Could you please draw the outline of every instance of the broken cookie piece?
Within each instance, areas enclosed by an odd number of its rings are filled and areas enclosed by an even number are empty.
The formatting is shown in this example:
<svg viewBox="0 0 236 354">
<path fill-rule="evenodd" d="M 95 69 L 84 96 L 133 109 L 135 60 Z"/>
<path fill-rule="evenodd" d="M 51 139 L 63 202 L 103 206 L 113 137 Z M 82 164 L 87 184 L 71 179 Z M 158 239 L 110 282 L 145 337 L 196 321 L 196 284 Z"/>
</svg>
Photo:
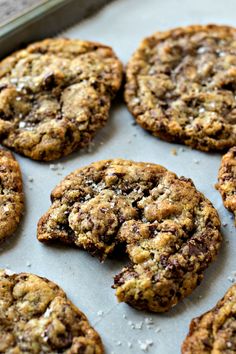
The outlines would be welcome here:
<svg viewBox="0 0 236 354">
<path fill-rule="evenodd" d="M 53 191 L 51 195 L 52 204 L 48 211 L 41 218 L 38 224 L 38 238 L 40 242 L 60 241 L 80 247 L 103 260 L 115 250 L 119 244 L 124 246 L 131 263 L 122 269 L 121 274 L 115 275 L 114 286 L 118 300 L 123 301 L 139 309 L 143 309 L 159 312 L 167 311 L 180 300 L 191 293 L 203 278 L 203 272 L 214 259 L 221 244 L 220 222 L 217 212 L 212 205 L 195 187 L 192 181 L 183 177 L 178 178 L 175 174 L 159 165 L 148 163 L 141 163 L 118 159 L 95 162 L 88 166 L 78 169 L 65 178 Z"/>
</svg>

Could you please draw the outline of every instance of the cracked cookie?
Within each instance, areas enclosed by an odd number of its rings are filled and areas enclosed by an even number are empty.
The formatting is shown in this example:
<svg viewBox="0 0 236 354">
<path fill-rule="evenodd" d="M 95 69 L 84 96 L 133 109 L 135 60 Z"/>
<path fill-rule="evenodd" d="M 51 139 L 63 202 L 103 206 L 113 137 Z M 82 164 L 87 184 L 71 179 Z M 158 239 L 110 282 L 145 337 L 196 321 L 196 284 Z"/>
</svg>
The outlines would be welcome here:
<svg viewBox="0 0 236 354">
<path fill-rule="evenodd" d="M 216 150 L 222 150 L 236 145 L 236 29 L 226 26 L 209 25 L 205 26 L 192 26 L 174 29 L 164 32 L 158 32 L 142 41 L 139 47 L 133 55 L 127 66 L 126 76 L 125 99 L 129 109 L 139 124 L 155 136 L 167 141 L 182 143 L 203 151 Z"/>
<path fill-rule="evenodd" d="M 48 211 L 40 218 L 38 225 L 38 240 L 43 242 L 60 241 L 80 247 L 103 260 L 115 250 L 119 245 L 124 247 L 130 260 L 129 264 L 122 269 L 121 273 L 115 276 L 114 283 L 118 300 L 125 302 L 139 309 L 145 309 L 157 312 L 167 311 L 180 300 L 192 292 L 203 278 L 203 272 L 214 259 L 221 244 L 220 223 L 217 212 L 212 205 L 195 187 L 192 181 L 183 177 L 178 178 L 175 174 L 159 165 L 115 159 L 100 161 L 79 169 L 67 176 L 53 191 L 51 195 L 52 204 Z"/>
<path fill-rule="evenodd" d="M 232 148 L 223 156 L 221 163 L 218 175 L 218 183 L 216 184 L 216 188 L 218 189 L 221 194 L 223 201 L 225 207 L 229 210 L 234 213 L 235 219 L 235 223 L 236 221 L 236 146 Z"/>
<path fill-rule="evenodd" d="M 189 333 L 182 346 L 182 354 L 232 354 L 236 352 L 236 331 L 235 333 L 236 325 L 236 285 L 233 285 L 226 293 L 224 297 L 219 301 L 215 307 L 201 316 L 193 319 L 190 325 Z"/>
<path fill-rule="evenodd" d="M 0 143 L 32 159 L 48 161 L 56 159 L 69 154 L 78 148 L 88 145 L 98 129 L 106 123 L 112 99 L 120 87 L 122 78 L 122 65 L 110 47 L 97 43 L 68 39 L 57 38 L 47 39 L 30 45 L 25 49 L 12 54 L 0 63 Z"/>
<path fill-rule="evenodd" d="M 58 354 L 56 353 L 73 354 L 103 354 L 104 352 L 101 340 L 98 334 L 90 325 L 85 315 L 69 301 L 65 293 L 54 283 L 45 278 L 30 274 L 24 273 L 8 275 L 1 269 L 0 274 L 0 353 L 10 354 L 17 353 L 39 354 L 43 353 Z"/>
<path fill-rule="evenodd" d="M 22 178 L 20 168 L 18 163 L 10 152 L 0 149 L 0 226 L 1 224 L 0 233 L 0 241 L 13 234 L 17 227 L 19 223 L 23 213 L 24 206 L 24 202 L 22 182 Z"/>
</svg>

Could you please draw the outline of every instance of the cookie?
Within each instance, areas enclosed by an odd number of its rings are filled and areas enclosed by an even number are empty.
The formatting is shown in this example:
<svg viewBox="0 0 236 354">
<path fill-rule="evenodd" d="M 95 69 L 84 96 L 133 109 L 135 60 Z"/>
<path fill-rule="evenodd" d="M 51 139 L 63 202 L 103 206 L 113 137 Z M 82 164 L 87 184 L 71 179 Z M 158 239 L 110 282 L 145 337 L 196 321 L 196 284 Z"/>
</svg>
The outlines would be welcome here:
<svg viewBox="0 0 236 354">
<path fill-rule="evenodd" d="M 72 354 L 103 354 L 104 352 L 101 340 L 97 332 L 92 328 L 84 314 L 69 301 L 64 291 L 55 284 L 47 279 L 31 274 L 24 273 L 8 275 L 2 270 L 0 274 L 0 352 L 7 354 L 19 353 L 38 354 L 45 353 L 55 354 L 59 353 Z"/>
<path fill-rule="evenodd" d="M 126 75 L 125 99 L 130 111 L 141 126 L 159 138 L 172 142 L 182 143 L 203 151 L 216 150 L 222 150 L 236 145 L 236 29 L 226 26 L 209 25 L 207 26 L 192 26 L 174 29 L 164 32 L 158 32 L 143 40 L 138 48 L 128 63 Z"/>
<path fill-rule="evenodd" d="M 223 298 L 219 301 L 215 307 L 201 316 L 193 319 L 190 325 L 189 333 L 182 346 L 182 354 L 232 354 L 236 352 L 236 336 L 235 332 L 236 324 L 236 283 L 228 290 Z"/>
<path fill-rule="evenodd" d="M 216 187 L 219 191 L 221 194 L 223 201 L 225 207 L 234 213 L 235 219 L 235 224 L 236 222 L 236 146 L 232 148 L 223 156 L 221 163 L 218 175 L 218 182 L 216 186 Z"/>
<path fill-rule="evenodd" d="M 103 260 L 115 250 L 123 247 L 131 261 L 115 278 L 113 288 L 115 288 L 118 300 L 129 304 L 136 308 L 160 312 L 167 311 L 181 299 L 190 294 L 203 278 L 203 272 L 214 259 L 221 244 L 220 223 L 217 212 L 212 205 L 201 193 L 197 191 L 192 181 L 183 177 L 178 178 L 175 174 L 158 165 L 117 159 L 96 162 L 86 167 L 80 168 L 65 178 L 53 191 L 51 196 L 52 204 L 48 211 L 43 215 L 38 224 L 38 239 L 43 242 L 60 241 L 80 247 Z"/>
<path fill-rule="evenodd" d="M 20 168 L 18 163 L 10 152 L 0 149 L 0 226 L 0 241 L 13 234 L 17 227 L 19 223 L 23 213 L 24 206 L 24 202 L 22 182 L 22 178 Z"/>
<path fill-rule="evenodd" d="M 12 54 L 0 63 L 0 143 L 32 159 L 48 161 L 56 159 L 69 154 L 75 150 L 87 146 L 99 128 L 105 125 L 107 120 L 111 102 L 120 86 L 122 78 L 122 65 L 110 47 L 98 43 L 69 39 L 55 38 L 41 41 L 30 45 L 25 49 Z"/>
</svg>

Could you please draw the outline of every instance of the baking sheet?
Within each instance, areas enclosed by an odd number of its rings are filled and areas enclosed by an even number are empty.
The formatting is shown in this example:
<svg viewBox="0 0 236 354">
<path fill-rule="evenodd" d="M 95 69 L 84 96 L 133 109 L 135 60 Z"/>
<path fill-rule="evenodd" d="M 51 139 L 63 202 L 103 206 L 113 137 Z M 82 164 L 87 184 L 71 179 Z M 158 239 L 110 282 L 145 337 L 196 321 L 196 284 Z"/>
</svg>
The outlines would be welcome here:
<svg viewBox="0 0 236 354">
<path fill-rule="evenodd" d="M 146 345 L 150 344 L 146 351 L 151 354 L 173 354 L 180 353 L 180 346 L 187 333 L 190 320 L 212 307 L 225 292 L 233 280 L 233 273 L 236 269 L 235 258 L 236 242 L 234 225 L 232 215 L 224 209 L 219 193 L 214 189 L 220 160 L 220 154 L 209 154 L 196 151 L 184 146 L 167 143 L 151 136 L 138 126 L 133 126 L 133 118 L 128 112 L 120 97 L 114 103 L 107 126 L 98 133 L 91 148 L 79 153 L 75 153 L 53 164 L 39 163 L 16 155 L 22 167 L 26 200 L 26 210 L 24 219 L 16 235 L 0 246 L 0 266 L 9 268 L 16 272 L 26 271 L 45 276 L 59 284 L 66 292 L 70 298 L 88 317 L 91 323 L 101 335 L 107 354 L 133 354 L 143 353 Z M 113 282 L 113 276 L 118 273 L 124 264 L 124 260 L 108 260 L 101 265 L 97 259 L 80 250 L 60 245 L 48 246 L 43 245 L 36 240 L 36 225 L 39 218 L 48 208 L 50 204 L 49 195 L 54 186 L 65 176 L 76 168 L 86 165 L 97 160 L 116 157 L 158 163 L 179 174 L 192 178 L 197 188 L 205 194 L 213 203 L 220 215 L 222 223 L 227 225 L 222 227 L 224 242 L 217 259 L 205 273 L 205 277 L 201 285 L 188 297 L 166 314 L 152 314 L 138 311 L 123 303 L 118 304 L 111 286 Z M 142 38 L 158 30 L 164 30 L 175 26 L 202 23 L 218 23 L 235 25 L 236 13 L 236 0 L 175 0 L 120 0 L 108 5 L 95 16 L 67 30 L 63 35 L 73 38 L 80 38 L 103 42 L 112 46 L 125 64 Z M 176 148 L 177 155 L 172 154 L 172 148 Z"/>
<path fill-rule="evenodd" d="M 13 19 L 6 22 L 3 22 L 1 11 L 1 2 L 5 0 L 0 0 L 0 60 L 13 51 L 25 47 L 29 42 L 37 41 L 46 37 L 56 36 L 56 34 L 93 14 L 100 9 L 106 4 L 113 0 L 41 0 L 41 4 L 39 3 L 30 9 L 26 8 L 24 13 L 16 15 Z M 17 1 L 16 11 L 19 4 Z M 6 4 L 2 6 L 6 9 Z M 11 6 L 9 4 L 11 0 L 9 0 L 8 6 Z M 27 0 L 30 1 L 37 1 L 35 0 Z M 25 6 L 27 1 L 25 0 Z"/>
</svg>

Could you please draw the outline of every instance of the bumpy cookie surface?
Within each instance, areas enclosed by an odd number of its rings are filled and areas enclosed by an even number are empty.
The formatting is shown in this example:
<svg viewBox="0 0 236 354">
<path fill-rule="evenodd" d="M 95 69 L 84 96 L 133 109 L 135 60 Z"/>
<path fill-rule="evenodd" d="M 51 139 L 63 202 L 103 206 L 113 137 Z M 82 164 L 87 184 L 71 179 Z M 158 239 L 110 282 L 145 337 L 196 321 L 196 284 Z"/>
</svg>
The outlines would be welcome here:
<svg viewBox="0 0 236 354">
<path fill-rule="evenodd" d="M 125 246 L 131 262 L 115 277 L 114 286 L 118 300 L 123 301 L 139 309 L 146 309 L 158 312 L 166 311 L 176 304 L 180 299 L 188 295 L 200 282 L 203 277 L 203 272 L 215 257 L 221 243 L 220 222 L 216 211 L 211 204 L 194 186 L 191 180 L 183 178 L 179 178 L 173 173 L 158 165 L 117 159 L 97 162 L 77 170 L 65 178 L 52 192 L 52 205 L 45 215 L 40 219 L 38 226 L 38 239 L 43 242 L 58 240 L 83 248 L 103 260 L 112 253 L 118 244 Z"/>
<path fill-rule="evenodd" d="M 182 143 L 204 151 L 213 150 L 221 150 L 236 145 L 236 29 L 225 26 L 207 25 L 209 26 L 191 26 L 183 28 L 177 28 L 163 33 L 159 32 L 143 40 L 139 47 L 130 60 L 127 67 L 127 80 L 125 90 L 125 99 L 129 109 L 141 126 L 164 140 Z"/>
<path fill-rule="evenodd" d="M 236 352 L 236 285 L 233 285 L 226 293 L 223 299 L 221 299 L 213 309 L 199 317 L 192 320 L 189 333 L 182 346 L 182 354 L 232 354 Z"/>
<path fill-rule="evenodd" d="M 9 236 L 15 231 L 20 221 L 24 208 L 22 180 L 20 168 L 18 163 L 10 152 L 0 149 L 0 227 L 0 241 Z"/>
<path fill-rule="evenodd" d="M 221 194 L 225 207 L 234 213 L 235 219 L 235 223 L 236 221 L 236 147 L 233 147 L 224 155 L 222 159 L 221 164 L 218 175 L 218 182 L 216 186 L 216 187 L 219 191 Z"/>
<path fill-rule="evenodd" d="M 24 155 L 37 160 L 52 160 L 68 154 L 80 147 L 86 146 L 90 142 L 96 131 L 106 123 L 112 98 L 120 87 L 122 76 L 122 66 L 111 48 L 97 43 L 75 40 L 59 39 L 49 39 L 30 45 L 25 49 L 12 54 L 0 63 L 0 142 L 6 146 Z"/>
<path fill-rule="evenodd" d="M 53 354 L 63 353 L 68 354 L 101 354 L 104 352 L 100 337 L 90 325 L 85 315 L 70 302 L 64 292 L 57 285 L 50 281 L 32 274 L 22 273 L 9 276 L 1 270 L 0 275 L 0 353 L 11 354 L 18 354 L 22 353 L 33 354 L 44 354 L 48 353 Z"/>
</svg>

